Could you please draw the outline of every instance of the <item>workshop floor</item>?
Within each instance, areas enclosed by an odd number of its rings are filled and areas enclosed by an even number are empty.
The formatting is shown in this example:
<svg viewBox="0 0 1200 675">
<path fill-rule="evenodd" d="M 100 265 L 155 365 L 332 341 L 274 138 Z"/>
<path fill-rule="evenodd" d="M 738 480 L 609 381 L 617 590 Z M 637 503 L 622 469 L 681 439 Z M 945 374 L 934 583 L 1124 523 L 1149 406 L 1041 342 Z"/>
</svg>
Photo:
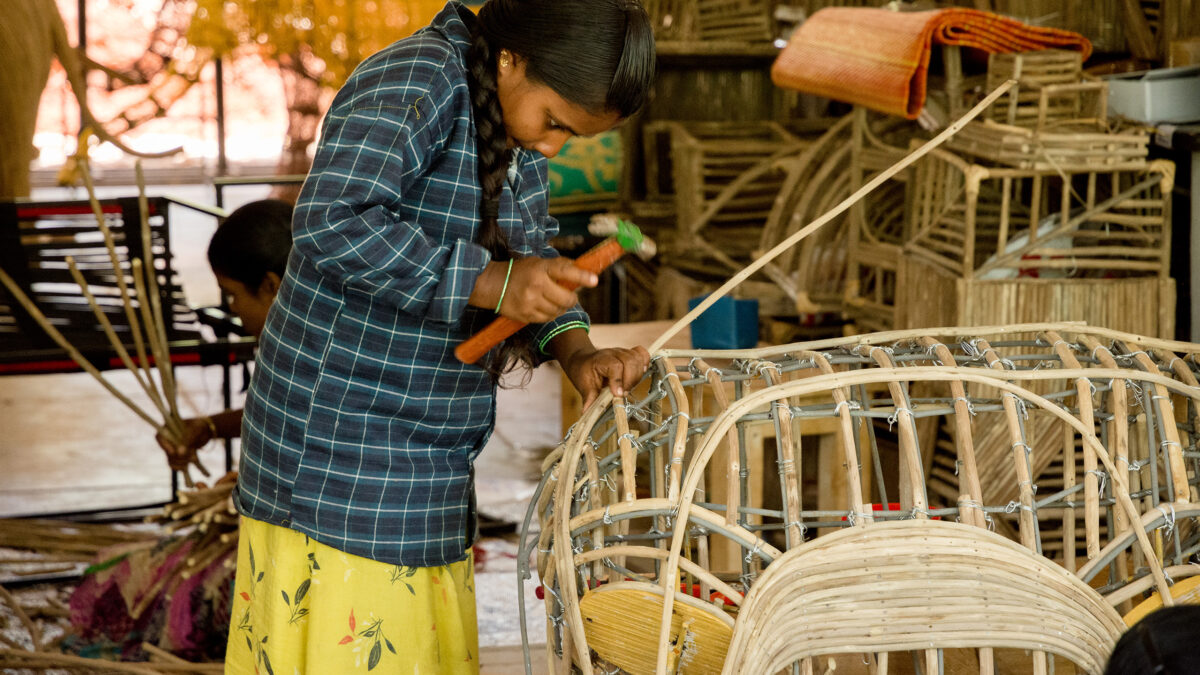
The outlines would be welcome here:
<svg viewBox="0 0 1200 675">
<path fill-rule="evenodd" d="M 0 517 L 63 513 L 84 510 L 111 509 L 164 502 L 170 498 L 170 475 L 163 454 L 154 442 L 152 430 L 84 373 L 0 378 Z M 501 390 L 496 432 L 477 462 L 477 484 L 480 513 L 511 522 L 522 515 L 537 482 L 539 462 L 560 437 L 560 375 L 552 368 L 542 368 L 525 388 Z M 477 577 L 480 635 L 484 673 L 524 673 L 517 616 L 516 549 L 510 538 L 489 538 L 480 544 L 486 553 Z M 193 305 L 216 304 L 219 294 L 203 255 L 216 222 L 211 217 L 172 206 L 172 246 L 188 300 Z M 215 412 L 221 409 L 221 369 L 195 367 L 178 369 L 179 401 L 184 416 Z M 535 656 L 540 656 L 545 633 L 541 604 L 534 597 L 535 582 L 526 581 L 528 623 Z M 211 188 L 179 186 L 151 187 L 148 193 L 175 195 L 197 202 L 213 204 Z M 142 405 L 150 406 L 127 371 L 106 372 L 105 378 Z M 224 450 L 215 443 L 201 454 L 202 461 L 217 477 L 224 469 Z M 266 195 L 262 188 L 240 188 L 226 195 L 231 206 Z M 47 191 L 34 197 L 44 199 L 79 198 L 79 193 Z M 534 657 L 534 673 L 544 672 L 544 660 Z M 240 391 L 242 372 L 235 368 L 234 385 Z M 101 197 L 128 191 L 101 189 Z"/>
</svg>

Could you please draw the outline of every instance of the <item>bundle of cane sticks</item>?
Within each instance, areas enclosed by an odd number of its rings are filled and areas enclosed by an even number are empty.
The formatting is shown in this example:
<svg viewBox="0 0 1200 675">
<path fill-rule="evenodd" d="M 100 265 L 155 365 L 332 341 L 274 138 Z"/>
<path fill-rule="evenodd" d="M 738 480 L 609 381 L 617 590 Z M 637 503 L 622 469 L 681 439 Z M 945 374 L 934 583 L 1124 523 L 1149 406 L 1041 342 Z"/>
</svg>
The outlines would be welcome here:
<svg viewBox="0 0 1200 675">
<path fill-rule="evenodd" d="M 111 346 L 124 365 L 133 375 L 160 417 L 161 422 L 110 383 L 48 319 L 5 270 L 0 267 L 0 281 L 52 340 L 81 367 L 122 403 L 157 430 L 161 430 L 170 443 L 179 443 L 184 439 L 183 426 L 176 402 L 176 391 L 165 327 L 155 264 L 153 260 L 145 182 L 141 162 L 136 163 L 140 229 L 126 226 L 126 238 L 137 235 L 141 237 L 144 260 L 130 256 L 128 266 L 133 285 L 131 290 L 111 232 L 107 224 L 86 162 L 80 165 L 90 203 L 109 256 L 132 339 L 136 360 L 118 337 L 111 323 L 91 292 L 86 280 L 71 256 L 66 257 L 67 264 Z M 210 475 L 193 453 L 189 460 L 205 476 Z M 194 486 L 185 465 L 180 471 L 187 486 Z M 159 374 L 156 382 L 154 370 Z"/>
<path fill-rule="evenodd" d="M 0 560 L 0 571 L 8 561 L 14 568 L 47 561 L 89 562 L 104 568 L 111 561 L 124 559 L 141 570 L 133 576 L 150 575 L 151 580 L 128 607 L 127 622 L 136 622 L 147 611 L 163 611 L 180 585 L 198 574 L 222 578 L 233 575 L 238 537 L 237 516 L 231 497 L 235 483 L 231 474 L 211 487 L 180 491 L 177 502 L 167 505 L 159 515 L 145 519 L 162 527 L 151 531 L 132 531 L 108 524 L 44 520 L 0 520 L 0 539 L 7 548 L 20 549 L 39 554 L 36 558 L 15 558 Z M 24 628 L 28 639 L 17 639 L 0 631 L 0 670 L 92 672 L 149 673 L 222 673 L 222 663 L 194 663 L 169 652 L 170 640 L 165 634 L 143 635 L 141 647 L 150 662 L 115 662 L 60 653 L 62 639 L 78 632 L 78 627 L 69 623 L 70 609 L 51 594 L 47 599 L 48 605 L 29 604 L 0 584 L 0 623 L 6 613 Z M 161 573 L 153 567 L 153 561 L 169 560 L 175 551 L 186 550 L 186 556 Z M 163 538 L 163 532 L 183 535 Z"/>
</svg>

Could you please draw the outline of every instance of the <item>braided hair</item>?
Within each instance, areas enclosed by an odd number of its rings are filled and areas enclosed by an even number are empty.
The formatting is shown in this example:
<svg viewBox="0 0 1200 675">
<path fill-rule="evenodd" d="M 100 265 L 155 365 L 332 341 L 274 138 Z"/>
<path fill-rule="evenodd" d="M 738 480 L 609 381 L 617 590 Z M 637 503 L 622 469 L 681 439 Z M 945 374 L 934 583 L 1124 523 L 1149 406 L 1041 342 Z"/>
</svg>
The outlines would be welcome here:
<svg viewBox="0 0 1200 675">
<path fill-rule="evenodd" d="M 467 74 L 477 138 L 478 170 L 482 191 L 478 243 L 490 252 L 494 261 L 508 261 L 515 255 L 499 223 L 500 200 L 511 155 L 497 88 L 497 59 L 502 49 L 520 56 L 526 63 L 525 77 L 546 85 L 565 100 L 593 112 L 617 112 L 621 118 L 630 116 L 644 105 L 654 74 L 655 52 L 651 24 L 645 11 L 636 0 L 488 0 L 475 19 L 467 57 Z M 494 379 L 517 366 L 532 367 L 536 362 L 535 346 L 528 331 L 521 331 L 501 345 L 484 365 Z"/>
</svg>

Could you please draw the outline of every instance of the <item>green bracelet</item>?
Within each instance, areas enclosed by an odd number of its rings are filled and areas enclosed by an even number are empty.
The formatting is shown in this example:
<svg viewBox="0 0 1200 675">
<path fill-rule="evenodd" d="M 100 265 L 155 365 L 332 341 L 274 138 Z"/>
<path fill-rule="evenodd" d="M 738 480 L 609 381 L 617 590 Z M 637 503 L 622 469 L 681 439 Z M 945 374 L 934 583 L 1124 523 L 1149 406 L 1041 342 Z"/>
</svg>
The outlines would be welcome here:
<svg viewBox="0 0 1200 675">
<path fill-rule="evenodd" d="M 501 305 L 505 296 L 511 273 L 514 261 L 512 258 L 508 262 L 508 266 L 505 279 L 500 296 L 495 309 L 495 313 L 499 314 Z"/>
</svg>

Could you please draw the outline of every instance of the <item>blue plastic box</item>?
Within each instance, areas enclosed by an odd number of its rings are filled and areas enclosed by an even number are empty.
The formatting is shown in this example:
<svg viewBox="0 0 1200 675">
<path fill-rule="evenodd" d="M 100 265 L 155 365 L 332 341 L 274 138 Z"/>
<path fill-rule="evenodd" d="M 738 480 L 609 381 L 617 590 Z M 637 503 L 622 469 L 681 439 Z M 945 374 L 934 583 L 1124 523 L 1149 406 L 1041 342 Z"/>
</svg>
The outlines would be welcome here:
<svg viewBox="0 0 1200 675">
<path fill-rule="evenodd" d="M 694 349 L 746 349 L 755 347 L 758 342 L 758 301 L 754 299 L 734 299 L 727 296 L 719 299 L 691 324 L 691 340 Z M 688 301 L 689 311 L 699 305 L 707 295 L 693 298 Z"/>
</svg>

